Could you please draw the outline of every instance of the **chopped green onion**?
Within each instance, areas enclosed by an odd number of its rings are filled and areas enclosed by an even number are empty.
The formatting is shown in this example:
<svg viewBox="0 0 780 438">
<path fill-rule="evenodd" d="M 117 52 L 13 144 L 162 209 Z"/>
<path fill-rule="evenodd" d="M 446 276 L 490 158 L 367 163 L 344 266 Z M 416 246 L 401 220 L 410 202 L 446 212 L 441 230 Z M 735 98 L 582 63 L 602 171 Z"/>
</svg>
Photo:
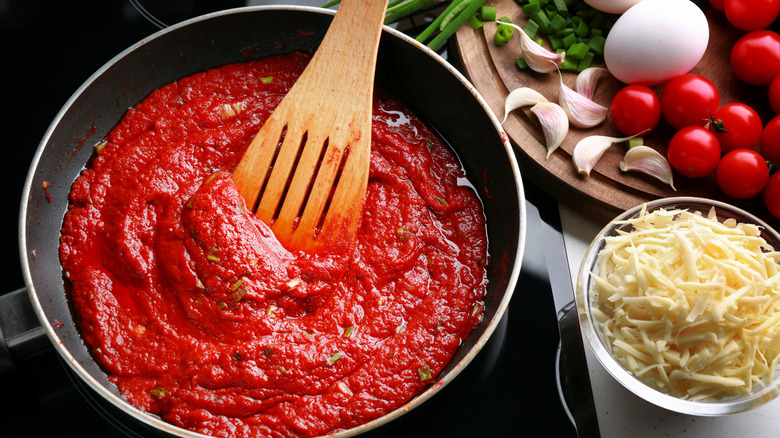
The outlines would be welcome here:
<svg viewBox="0 0 780 438">
<path fill-rule="evenodd" d="M 567 49 L 573 45 L 576 41 L 576 37 L 573 33 L 568 35 L 567 35 L 562 38 L 562 44 L 564 49 Z"/>
<path fill-rule="evenodd" d="M 426 381 L 432 379 L 432 371 L 429 365 L 426 364 L 421 367 L 417 369 L 418 377 L 421 382 Z"/>
<path fill-rule="evenodd" d="M 531 20 L 529 20 L 523 28 L 523 29 L 528 36 L 533 39 L 534 38 L 538 35 L 539 27 L 537 23 Z"/>
<path fill-rule="evenodd" d="M 577 71 L 578 61 L 567 56 L 566 56 L 563 62 L 560 66 L 561 71 L 562 70 L 571 71 Z"/>
<path fill-rule="evenodd" d="M 154 398 L 158 400 L 162 399 L 164 397 L 169 394 L 169 391 L 161 387 L 156 387 L 150 391 L 150 395 Z"/>
<path fill-rule="evenodd" d="M 327 360 L 328 365 L 332 365 L 336 363 L 339 359 L 343 357 L 343 353 L 341 352 L 337 352 L 335 353 L 329 357 L 328 362 Z"/>
<path fill-rule="evenodd" d="M 578 62 L 577 69 L 578 72 L 581 72 L 590 67 L 595 56 L 593 52 L 588 52 L 583 59 Z"/>
<path fill-rule="evenodd" d="M 540 31 L 544 34 L 550 33 L 550 20 L 544 11 L 539 11 L 531 15 L 529 19 L 536 22 L 539 27 Z"/>
<path fill-rule="evenodd" d="M 261 83 L 266 84 L 268 84 L 272 82 L 274 78 L 273 76 L 269 76 L 267 77 L 261 77 L 260 79 Z"/>
<path fill-rule="evenodd" d="M 561 30 L 567 24 L 567 20 L 563 17 L 557 14 L 551 19 L 550 24 L 551 32 L 557 32 Z"/>
<path fill-rule="evenodd" d="M 527 63 L 523 57 L 516 57 L 515 59 L 515 63 L 518 69 L 523 70 L 525 70 L 529 68 L 528 64 Z"/>
<path fill-rule="evenodd" d="M 476 15 L 474 15 L 469 18 L 467 22 L 472 29 L 477 29 L 483 27 L 483 21 L 479 19 Z"/>
<path fill-rule="evenodd" d="M 482 6 L 480 9 L 480 16 L 483 21 L 495 21 L 497 16 L 497 8 L 494 6 Z"/>
<path fill-rule="evenodd" d="M 587 44 L 590 48 L 592 50 L 599 55 L 603 57 L 605 42 L 606 44 L 606 39 L 601 35 L 594 35 L 588 42 Z"/>
<path fill-rule="evenodd" d="M 576 60 L 582 60 L 589 51 L 590 50 L 588 45 L 584 43 L 578 42 L 574 42 L 566 51 L 566 57 L 568 58 L 570 57 Z"/>
<path fill-rule="evenodd" d="M 532 1 L 522 7 L 525 13 L 529 17 L 538 12 L 542 9 L 538 1 Z"/>
<path fill-rule="evenodd" d="M 562 38 L 558 37 L 554 35 L 547 36 L 549 41 L 552 49 L 556 50 L 563 47 Z"/>
<path fill-rule="evenodd" d="M 630 149 L 634 147 L 644 145 L 643 138 L 641 137 L 633 137 L 627 141 L 627 145 L 628 149 Z"/>
<path fill-rule="evenodd" d="M 572 17 L 572 23 L 574 26 L 574 32 L 577 36 L 582 37 L 587 36 L 589 28 L 587 24 L 584 20 L 579 17 Z"/>
<path fill-rule="evenodd" d="M 568 10 L 567 5 L 565 0 L 553 0 L 553 5 L 558 14 L 568 14 Z"/>
<path fill-rule="evenodd" d="M 515 30 L 514 27 L 508 25 L 502 24 L 498 24 L 494 38 L 495 44 L 499 46 L 503 46 L 511 40 Z M 498 22 L 511 23 L 511 20 L 507 17 L 503 17 L 498 20 Z"/>
</svg>

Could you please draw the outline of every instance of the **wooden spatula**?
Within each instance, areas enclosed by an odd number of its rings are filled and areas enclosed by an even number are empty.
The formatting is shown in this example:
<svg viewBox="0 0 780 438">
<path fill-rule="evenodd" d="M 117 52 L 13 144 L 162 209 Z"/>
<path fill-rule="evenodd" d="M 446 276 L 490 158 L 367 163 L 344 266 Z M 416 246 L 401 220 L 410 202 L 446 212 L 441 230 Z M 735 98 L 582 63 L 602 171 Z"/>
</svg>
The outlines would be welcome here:
<svg viewBox="0 0 780 438">
<path fill-rule="evenodd" d="M 247 205 L 261 220 L 270 225 L 279 241 L 289 250 L 316 250 L 339 239 L 354 239 L 367 185 L 370 157 L 373 86 L 377 52 L 388 0 L 343 0 L 321 44 L 303 73 L 260 130 L 249 146 L 232 177 Z"/>
</svg>

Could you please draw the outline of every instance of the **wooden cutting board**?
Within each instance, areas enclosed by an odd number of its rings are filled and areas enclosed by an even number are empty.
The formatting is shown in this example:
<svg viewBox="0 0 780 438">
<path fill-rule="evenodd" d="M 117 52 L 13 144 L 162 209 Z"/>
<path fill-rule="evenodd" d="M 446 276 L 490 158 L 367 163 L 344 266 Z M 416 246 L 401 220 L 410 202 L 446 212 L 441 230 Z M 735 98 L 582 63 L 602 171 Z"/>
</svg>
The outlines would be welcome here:
<svg viewBox="0 0 780 438">
<path fill-rule="evenodd" d="M 615 129 L 610 117 L 597 127 L 588 129 L 571 127 L 564 142 L 548 159 L 540 126 L 527 107 L 513 111 L 503 125 L 515 148 L 525 181 L 538 185 L 558 200 L 595 220 L 606 223 L 621 212 L 644 202 L 661 197 L 684 196 L 697 196 L 719 200 L 739 206 L 757 215 L 776 228 L 780 228 L 780 220 L 772 217 L 763 205 L 761 196 L 746 200 L 733 199 L 722 193 L 715 182 L 714 174 L 701 179 L 690 179 L 674 174 L 674 189 L 647 175 L 636 172 L 623 172 L 618 168 L 626 149 L 622 144 L 614 144 L 607 150 L 588 177 L 578 174 L 572 160 L 572 150 L 579 140 L 591 135 L 625 136 Z M 493 41 L 497 23 L 487 21 L 480 30 L 465 26 L 456 33 L 455 42 L 462 70 L 482 95 L 500 120 L 504 118 L 504 101 L 509 92 L 523 86 L 535 89 L 552 101 L 557 101 L 560 81 L 557 73 L 541 74 L 529 70 L 520 72 L 515 65 L 515 57 L 520 56 L 519 39 L 516 35 L 507 45 L 499 47 Z M 733 75 L 729 63 L 729 55 L 732 45 L 745 33 L 730 26 L 721 12 L 710 9 L 706 13 L 710 28 L 710 39 L 705 55 L 692 71 L 708 78 L 718 87 L 722 104 L 739 101 L 751 106 L 761 115 L 764 125 L 774 116 L 768 104 L 767 87 L 758 87 L 745 84 Z M 675 130 L 662 119 L 658 126 L 644 138 L 644 143 L 666 156 L 666 147 Z M 498 17 L 507 16 L 516 24 L 523 25 L 527 21 L 521 7 L 513 0 L 488 0 L 486 4 L 496 6 Z M 602 76 L 597 85 L 594 100 L 608 108 L 614 94 L 625 85 L 613 78 Z M 563 81 L 573 88 L 577 72 L 563 72 Z M 660 95 L 663 86 L 658 86 L 653 88 Z M 604 66 L 601 62 L 592 65 Z"/>
</svg>

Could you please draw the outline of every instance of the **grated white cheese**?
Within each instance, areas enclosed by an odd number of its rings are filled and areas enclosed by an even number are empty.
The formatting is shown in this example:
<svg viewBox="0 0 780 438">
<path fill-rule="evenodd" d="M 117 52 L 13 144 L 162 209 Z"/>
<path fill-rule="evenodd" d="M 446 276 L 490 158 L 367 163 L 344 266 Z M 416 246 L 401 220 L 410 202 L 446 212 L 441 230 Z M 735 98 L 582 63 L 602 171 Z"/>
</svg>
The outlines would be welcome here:
<svg viewBox="0 0 780 438">
<path fill-rule="evenodd" d="M 591 272 L 594 315 L 608 347 L 623 366 L 648 385 L 664 393 L 689 400 L 712 400 L 750 392 L 772 380 L 780 358 L 780 255 L 760 235 L 761 229 L 753 224 L 738 223 L 732 219 L 719 222 L 713 209 L 707 216 L 683 210 L 662 210 L 643 212 L 639 217 L 626 222 L 632 229 L 607 238 L 598 260 L 595 272 Z"/>
</svg>

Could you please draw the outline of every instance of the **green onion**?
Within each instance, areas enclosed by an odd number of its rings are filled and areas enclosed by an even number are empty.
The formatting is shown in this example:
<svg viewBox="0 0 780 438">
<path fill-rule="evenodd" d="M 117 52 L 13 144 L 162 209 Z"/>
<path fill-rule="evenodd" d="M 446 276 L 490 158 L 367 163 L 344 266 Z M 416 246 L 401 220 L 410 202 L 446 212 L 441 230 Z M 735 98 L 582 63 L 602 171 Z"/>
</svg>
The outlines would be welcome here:
<svg viewBox="0 0 780 438">
<path fill-rule="evenodd" d="M 537 23 L 531 20 L 529 20 L 523 28 L 523 29 L 528 36 L 533 39 L 538 35 L 539 27 Z"/>
<path fill-rule="evenodd" d="M 470 0 L 469 5 L 444 29 L 435 37 L 426 45 L 434 51 L 439 50 L 446 40 L 456 32 L 477 10 L 483 6 L 486 0 Z"/>
<path fill-rule="evenodd" d="M 154 398 L 158 400 L 162 399 L 164 397 L 169 394 L 169 391 L 161 387 L 156 387 L 150 391 L 150 395 Z"/>
<path fill-rule="evenodd" d="M 573 17 L 572 22 L 574 26 L 574 32 L 578 37 L 584 37 L 588 35 L 589 28 L 587 24 L 584 20 L 579 17 Z"/>
<path fill-rule="evenodd" d="M 346 328 L 343 335 L 344 338 L 349 338 L 353 332 L 354 330 L 354 326 L 350 326 Z"/>
<path fill-rule="evenodd" d="M 566 57 L 570 57 L 578 61 L 583 59 L 590 50 L 588 45 L 584 43 L 580 42 L 574 42 L 566 51 Z"/>
<path fill-rule="evenodd" d="M 428 5 L 434 1 L 432 0 L 408 0 L 388 6 L 387 13 L 385 20 L 385 24 L 389 24 L 399 20 L 415 12 L 421 8 Z"/>
<path fill-rule="evenodd" d="M 633 137 L 627 141 L 627 148 L 630 149 L 634 147 L 644 145 L 643 138 L 641 137 Z"/>
<path fill-rule="evenodd" d="M 567 24 L 567 20 L 563 17 L 560 15 L 556 14 L 550 21 L 550 27 L 552 32 L 557 32 L 561 30 Z"/>
<path fill-rule="evenodd" d="M 572 71 L 577 71 L 578 61 L 571 58 L 567 56 L 564 60 L 560 67 L 561 70 Z"/>
<path fill-rule="evenodd" d="M 484 21 L 495 21 L 497 16 L 497 8 L 494 6 L 482 6 L 480 9 L 480 18 Z"/>
<path fill-rule="evenodd" d="M 550 33 L 550 27 L 551 23 L 549 18 L 544 11 L 538 11 L 529 17 L 529 20 L 535 21 L 539 27 L 540 31 L 544 34 Z"/>
<path fill-rule="evenodd" d="M 231 286 L 230 291 L 235 291 L 244 283 L 244 279 L 239 279 Z"/>
<path fill-rule="evenodd" d="M 419 43 L 424 43 L 438 30 L 440 30 L 440 26 L 443 21 L 448 14 L 454 9 L 458 6 L 461 0 L 454 0 L 439 16 L 430 23 L 428 27 L 421 32 L 416 39 Z"/>
<path fill-rule="evenodd" d="M 524 13 L 529 17 L 538 12 L 542 9 L 538 1 L 532 1 L 527 4 L 523 6 Z"/>
<path fill-rule="evenodd" d="M 578 62 L 576 70 L 579 72 L 581 72 L 590 67 L 595 56 L 593 52 L 588 52 L 583 59 Z"/>
<path fill-rule="evenodd" d="M 261 83 L 266 84 L 270 83 L 273 81 L 274 77 L 273 76 L 269 76 L 267 77 L 261 77 L 260 79 Z"/>
<path fill-rule="evenodd" d="M 417 369 L 418 377 L 421 382 L 426 381 L 432 379 L 432 371 L 429 365 L 426 364 L 421 367 Z"/>
<path fill-rule="evenodd" d="M 599 35 L 593 35 L 591 39 L 587 43 L 590 49 L 601 56 L 603 56 L 606 39 L 602 35 L 598 34 Z"/>
<path fill-rule="evenodd" d="M 552 5 L 559 15 L 560 14 L 568 14 L 568 10 L 567 5 L 565 0 L 553 0 L 553 5 Z"/>
<path fill-rule="evenodd" d="M 529 67 L 526 61 L 523 57 L 516 57 L 515 59 L 515 63 L 518 69 L 523 70 L 525 70 L 529 68 Z"/>
<path fill-rule="evenodd" d="M 494 38 L 495 45 L 502 46 L 509 42 L 512 38 L 515 30 L 514 27 L 503 24 L 498 24 Z M 498 20 L 498 22 L 507 22 L 511 23 L 511 20 L 507 17 L 503 17 Z"/>
<path fill-rule="evenodd" d="M 440 31 L 444 29 L 468 6 L 468 2 L 461 0 L 453 0 L 451 5 L 455 5 L 450 11 L 443 15 L 444 17 L 439 25 L 439 29 Z"/>
<path fill-rule="evenodd" d="M 483 27 L 483 21 L 479 19 L 476 15 L 472 15 L 467 22 L 472 29 L 477 29 Z"/>
<path fill-rule="evenodd" d="M 337 352 L 335 353 L 329 357 L 328 362 L 327 360 L 328 365 L 332 365 L 336 363 L 339 359 L 343 357 L 343 353 L 341 352 Z"/>
</svg>

